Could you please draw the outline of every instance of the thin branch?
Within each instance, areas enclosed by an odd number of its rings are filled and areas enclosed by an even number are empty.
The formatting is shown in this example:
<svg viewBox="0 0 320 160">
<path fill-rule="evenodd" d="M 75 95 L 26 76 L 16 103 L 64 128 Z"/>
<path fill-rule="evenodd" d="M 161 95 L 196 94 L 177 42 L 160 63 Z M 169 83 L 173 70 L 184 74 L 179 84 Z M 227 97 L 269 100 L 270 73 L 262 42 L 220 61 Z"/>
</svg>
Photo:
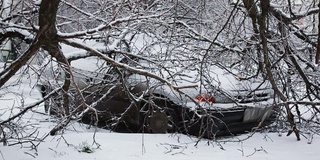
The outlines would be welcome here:
<svg viewBox="0 0 320 160">
<path fill-rule="evenodd" d="M 9 118 L 8 119 L 1 122 L 0 125 L 3 125 L 9 122 L 10 122 L 16 118 L 21 116 L 25 114 L 28 111 L 35 107 L 36 107 L 42 103 L 46 100 L 50 98 L 51 96 L 55 94 L 61 90 L 61 88 L 58 88 L 54 90 L 48 94 L 41 100 L 27 106 L 21 111 L 15 115 Z"/>
</svg>

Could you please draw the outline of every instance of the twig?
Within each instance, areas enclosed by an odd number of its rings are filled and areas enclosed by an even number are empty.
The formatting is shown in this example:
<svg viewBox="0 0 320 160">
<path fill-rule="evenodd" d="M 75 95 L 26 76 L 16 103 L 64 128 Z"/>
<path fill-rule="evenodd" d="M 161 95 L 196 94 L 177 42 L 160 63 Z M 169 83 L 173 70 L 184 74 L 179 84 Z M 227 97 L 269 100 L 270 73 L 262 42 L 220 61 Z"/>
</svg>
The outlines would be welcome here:
<svg viewBox="0 0 320 160">
<path fill-rule="evenodd" d="M 3 125 L 9 122 L 10 122 L 16 118 L 19 117 L 24 114 L 29 110 L 37 106 L 42 103 L 54 94 L 60 90 L 62 88 L 58 88 L 56 89 L 49 94 L 45 96 L 42 100 L 39 101 L 29 105 L 20 112 L 17 114 L 9 118 L 8 119 L 1 122 L 0 125 Z"/>
<path fill-rule="evenodd" d="M 36 158 L 36 156 L 31 154 L 32 153 L 25 152 L 24 153 L 33 157 L 34 158 Z"/>
<path fill-rule="evenodd" d="M 180 150 L 180 151 L 172 153 L 171 155 L 182 154 L 186 154 L 182 152 L 188 147 L 184 146 L 178 145 L 166 143 L 161 143 L 161 145 L 168 145 L 171 147 L 169 148 L 165 147 L 168 151 L 165 152 L 165 154 L 167 154 L 173 152 L 175 150 Z"/>
<path fill-rule="evenodd" d="M 5 160 L 5 159 L 1 150 L 0 149 L 0 153 L 3 160 Z"/>
<path fill-rule="evenodd" d="M 253 155 L 257 152 L 264 151 L 262 152 L 268 153 L 261 145 L 261 148 L 259 149 L 254 148 L 254 152 L 246 156 L 247 157 L 249 157 Z"/>
</svg>

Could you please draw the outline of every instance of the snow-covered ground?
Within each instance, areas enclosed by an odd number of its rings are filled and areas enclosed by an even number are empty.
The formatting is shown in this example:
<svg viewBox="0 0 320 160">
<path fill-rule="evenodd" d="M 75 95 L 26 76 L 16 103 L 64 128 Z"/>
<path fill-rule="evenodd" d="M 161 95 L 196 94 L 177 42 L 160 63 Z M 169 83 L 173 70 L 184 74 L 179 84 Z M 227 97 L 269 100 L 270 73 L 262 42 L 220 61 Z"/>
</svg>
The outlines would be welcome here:
<svg viewBox="0 0 320 160">
<path fill-rule="evenodd" d="M 173 159 L 182 160 L 192 160 L 196 159 L 207 160 L 216 159 L 220 160 L 229 159 L 246 160 L 255 159 L 284 160 L 282 159 L 299 160 L 303 159 L 310 160 L 319 159 L 320 137 L 314 135 L 311 145 L 308 139 L 302 137 L 302 141 L 297 141 L 293 135 L 286 137 L 284 132 L 283 137 L 276 133 L 257 133 L 247 140 L 248 135 L 244 135 L 233 137 L 220 138 L 216 141 L 202 140 L 184 135 L 178 134 L 136 134 L 114 133 L 105 130 L 94 128 L 89 128 L 85 125 L 73 121 L 64 132 L 54 136 L 47 136 L 42 143 L 34 142 L 37 148 L 30 148 L 30 143 L 19 144 L 12 146 L 6 146 L 0 145 L 0 160 L 26 160 L 30 159 L 45 160 L 69 160 L 73 159 L 78 160 L 136 160 L 140 159 L 153 160 Z M 10 116 L 16 115 L 21 108 L 11 110 L 16 106 L 27 106 L 41 99 L 40 92 L 34 88 L 34 83 L 30 83 L 32 80 L 25 78 L 22 85 L 14 85 L 0 90 L 0 121 L 6 120 Z M 49 132 L 56 124 L 55 120 L 44 114 L 44 110 L 42 104 L 22 117 L 19 123 L 26 127 L 24 129 L 25 134 L 35 132 L 39 138 L 46 136 Z M 81 152 L 84 148 L 92 151 L 92 153 Z M 16 77 L 7 84 L 15 84 Z M 10 140 L 9 144 L 15 143 Z"/>
<path fill-rule="evenodd" d="M 191 138 L 184 135 L 160 134 L 134 134 L 112 133 L 100 130 L 94 135 L 93 130 L 88 130 L 74 123 L 74 128 L 67 131 L 62 135 L 52 137 L 48 137 L 38 146 L 37 151 L 17 145 L 12 147 L 4 146 L 0 146 L 1 154 L 1 158 L 7 160 L 30 159 L 47 160 L 51 159 L 64 160 L 76 159 L 77 160 L 114 160 L 119 159 L 137 160 L 142 159 L 151 160 L 149 159 L 158 160 L 166 159 L 189 160 L 199 159 L 203 160 L 216 159 L 222 160 L 227 159 L 247 159 L 255 159 L 284 160 L 282 159 L 299 160 L 303 159 L 310 160 L 314 160 L 319 158 L 320 137 L 314 137 L 312 144 L 307 144 L 307 140 L 296 141 L 294 137 L 280 137 L 276 134 L 256 134 L 249 139 L 242 142 L 227 142 L 230 141 L 237 141 L 247 136 L 245 135 L 229 138 L 219 139 L 219 143 L 203 140 L 198 143 L 196 138 Z M 42 133 L 49 130 L 50 123 L 40 124 Z M 84 148 L 87 147 L 93 150 L 93 153 L 78 152 Z M 100 145 L 98 149 L 96 145 L 92 145 L 94 141 Z"/>
</svg>

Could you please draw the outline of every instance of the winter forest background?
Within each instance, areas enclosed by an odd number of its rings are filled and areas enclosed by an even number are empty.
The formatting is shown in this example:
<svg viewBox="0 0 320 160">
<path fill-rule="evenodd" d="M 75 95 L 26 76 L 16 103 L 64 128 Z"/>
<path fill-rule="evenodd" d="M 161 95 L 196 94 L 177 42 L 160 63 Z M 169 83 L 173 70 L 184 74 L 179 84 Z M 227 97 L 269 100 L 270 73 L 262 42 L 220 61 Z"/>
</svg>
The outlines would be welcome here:
<svg viewBox="0 0 320 160">
<path fill-rule="evenodd" d="M 319 66 L 320 52 L 319 18 L 320 7 L 319 0 L 1 0 L 0 5 L 0 28 L 1 60 L 3 64 L 0 74 L 0 98 L 11 93 L 17 103 L 9 107 L 0 107 L 0 141 L 5 145 L 30 145 L 37 149 L 36 143 L 40 143 L 49 136 L 63 131 L 69 125 L 72 118 L 82 114 L 74 115 L 66 111 L 49 131 L 47 136 L 41 137 L 33 126 L 23 122 L 23 117 L 40 106 L 58 90 L 64 90 L 64 102 L 71 100 L 73 95 L 68 89 L 74 85 L 69 65 L 72 61 L 91 56 L 98 57 L 97 64 L 107 64 L 113 67 L 112 73 L 120 77 L 130 72 L 152 78 L 158 82 L 169 86 L 173 89 L 179 91 L 179 87 L 175 86 L 176 81 L 175 76 L 183 74 L 185 70 L 196 71 L 200 76 L 201 85 L 213 80 L 208 66 L 213 65 L 219 66 L 228 72 L 236 75 L 241 79 L 252 79 L 258 77 L 262 77 L 270 82 L 279 102 L 275 104 L 279 115 L 275 123 L 269 131 L 285 133 L 298 140 L 306 137 L 312 143 L 312 138 L 320 134 L 320 122 L 319 118 L 320 110 L 320 70 Z M 42 74 L 50 67 L 50 61 L 56 61 L 67 77 L 64 81 L 62 87 L 52 91 L 46 96 L 30 104 L 24 103 L 27 99 L 23 93 L 13 91 L 7 88 L 28 85 L 36 92 Z M 71 53 L 66 53 L 61 49 L 61 45 L 77 48 L 83 52 Z M 93 40 L 105 44 L 97 49 L 82 42 Z M 137 65 L 138 60 L 148 61 L 148 66 Z M 163 73 L 155 77 L 154 72 Z M 101 67 L 101 73 L 106 71 Z M 83 41 L 74 41 L 75 38 Z"/>
</svg>

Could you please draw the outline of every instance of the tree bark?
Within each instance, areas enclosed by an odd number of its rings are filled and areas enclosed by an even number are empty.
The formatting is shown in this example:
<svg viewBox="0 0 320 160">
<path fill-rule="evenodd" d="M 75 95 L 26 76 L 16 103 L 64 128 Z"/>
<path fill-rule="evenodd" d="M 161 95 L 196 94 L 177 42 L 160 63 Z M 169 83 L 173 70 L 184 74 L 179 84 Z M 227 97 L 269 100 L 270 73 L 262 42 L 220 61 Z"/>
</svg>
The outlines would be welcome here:
<svg viewBox="0 0 320 160">
<path fill-rule="evenodd" d="M 57 61 L 61 63 L 65 73 L 65 79 L 63 87 L 63 107 L 66 115 L 70 115 L 69 106 L 69 97 L 67 93 L 69 89 L 71 83 L 70 80 L 71 75 L 71 71 L 69 67 L 69 63 L 66 58 L 63 54 L 60 48 L 58 38 L 56 24 L 56 17 L 59 5 L 60 0 L 42 0 L 39 13 L 40 14 L 39 19 L 40 31 L 43 27 L 47 28 L 45 33 L 41 36 L 39 40 L 41 41 L 42 47 L 44 49 L 53 57 L 57 59 Z"/>
<path fill-rule="evenodd" d="M 318 39 L 317 45 L 317 49 L 316 53 L 315 62 L 317 65 L 319 63 L 320 55 L 320 34 L 318 34 L 318 38 L 317 41 Z M 318 22 L 320 22 L 320 11 L 319 9 L 318 18 Z M 320 33 L 320 23 L 318 23 L 318 33 Z M 320 2 L 318 5 L 318 6 L 320 10 Z"/>
<path fill-rule="evenodd" d="M 56 20 L 56 16 L 60 0 L 42 0 L 40 7 L 39 18 L 39 24 L 40 28 L 36 36 L 30 46 L 28 50 L 20 57 L 10 65 L 7 69 L 3 70 L 0 74 L 0 87 L 1 87 L 24 65 L 29 61 L 31 57 L 35 55 L 40 47 L 42 47 L 50 53 L 57 53 L 57 48 L 59 52 L 59 50 L 57 38 L 57 31 L 55 26 Z"/>
<path fill-rule="evenodd" d="M 278 95 L 283 102 L 285 102 L 288 100 L 287 99 L 283 93 L 278 88 L 274 78 L 273 75 L 271 68 L 271 64 L 269 60 L 269 54 L 268 47 L 268 43 L 266 34 L 267 30 L 266 25 L 267 18 L 269 11 L 270 5 L 270 1 L 268 0 L 265 0 L 261 1 L 261 11 L 262 11 L 259 19 L 258 20 L 259 28 L 260 32 L 260 36 L 262 45 L 262 50 L 264 57 L 264 62 L 267 75 L 268 79 L 270 82 L 274 91 L 275 91 L 276 95 Z M 287 134 L 289 135 L 293 132 L 296 134 L 297 140 L 300 140 L 300 136 L 299 132 L 296 127 L 294 120 L 294 116 L 292 113 L 288 104 L 285 104 L 285 106 L 288 116 L 288 122 L 289 120 L 291 127 L 291 131 Z"/>
</svg>

